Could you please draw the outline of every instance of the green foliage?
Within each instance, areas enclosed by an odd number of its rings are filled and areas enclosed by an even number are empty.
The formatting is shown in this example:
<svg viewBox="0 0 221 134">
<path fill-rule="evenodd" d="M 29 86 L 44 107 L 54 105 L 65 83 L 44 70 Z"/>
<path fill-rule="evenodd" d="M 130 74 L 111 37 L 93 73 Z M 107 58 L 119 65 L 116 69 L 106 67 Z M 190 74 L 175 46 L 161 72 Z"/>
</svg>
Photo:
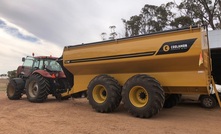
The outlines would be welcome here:
<svg viewBox="0 0 221 134">
<path fill-rule="evenodd" d="M 129 20 L 122 19 L 125 26 L 125 36 L 127 37 L 129 36 L 133 36 L 141 34 L 145 34 L 153 32 L 161 31 L 167 27 L 170 22 L 170 17 L 171 19 L 174 15 L 175 14 L 171 12 L 171 8 L 175 5 L 174 4 L 173 2 L 170 2 L 166 4 L 163 4 L 160 6 L 151 5 L 147 4 L 143 7 L 140 14 L 138 15 L 131 16 Z"/>
<path fill-rule="evenodd" d="M 109 38 L 108 39 L 112 40 L 116 39 L 117 35 L 117 33 L 115 31 L 116 26 L 112 25 L 114 26 L 109 26 L 109 27 L 111 31 L 109 35 Z M 108 34 L 104 32 L 100 34 L 102 35 L 101 36 L 102 40 L 106 40 L 106 35 Z"/>
<path fill-rule="evenodd" d="M 188 17 L 192 19 L 192 22 L 195 22 L 196 24 L 205 25 L 209 25 L 213 30 L 215 29 L 219 29 L 221 28 L 221 24 L 219 23 L 221 22 L 220 17 L 221 16 L 220 5 L 221 4 L 220 0 L 214 0 L 216 1 L 208 0 L 183 0 L 177 7 L 179 10 L 183 15 Z"/>
<path fill-rule="evenodd" d="M 143 17 L 139 16 L 135 15 L 136 16 L 132 16 L 131 15 L 130 20 L 126 21 L 126 20 L 124 21 L 123 19 L 123 21 L 125 25 L 126 31 L 125 36 L 128 37 L 129 35 L 132 36 L 138 35 L 140 33 L 141 25 L 142 27 L 141 18 Z"/>
<path fill-rule="evenodd" d="M 6 72 L 8 73 L 8 77 L 11 79 L 16 77 L 16 75 L 17 71 L 15 70 L 11 71 Z"/>
<path fill-rule="evenodd" d="M 172 22 L 171 20 L 170 26 L 177 28 L 182 27 L 190 26 L 191 25 L 195 25 L 196 23 L 188 16 L 182 16 L 175 18 Z"/>
<path fill-rule="evenodd" d="M 169 2 L 165 4 L 158 6 L 146 4 L 141 10 L 141 12 L 139 15 L 135 15 L 131 16 L 129 20 L 123 19 L 122 20 L 124 24 L 125 28 L 125 36 L 127 37 L 156 32 L 172 28 L 179 28 L 188 26 L 193 25 L 208 25 L 210 28 L 215 29 L 221 29 L 221 0 L 182 0 L 180 4 L 177 4 L 173 2 Z"/>
</svg>

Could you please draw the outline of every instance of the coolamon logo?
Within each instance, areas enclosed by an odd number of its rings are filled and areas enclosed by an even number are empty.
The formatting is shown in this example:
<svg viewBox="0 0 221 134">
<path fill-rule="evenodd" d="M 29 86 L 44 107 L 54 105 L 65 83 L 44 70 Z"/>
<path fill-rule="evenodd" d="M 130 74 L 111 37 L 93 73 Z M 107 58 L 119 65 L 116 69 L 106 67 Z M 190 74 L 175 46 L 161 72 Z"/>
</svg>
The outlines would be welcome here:
<svg viewBox="0 0 221 134">
<path fill-rule="evenodd" d="M 171 42 L 165 42 L 161 47 L 157 54 L 157 55 L 168 54 L 178 53 L 187 52 L 193 44 L 195 42 L 196 38 L 193 39 L 183 40 Z"/>
<path fill-rule="evenodd" d="M 168 45 L 164 45 L 163 47 L 163 51 L 167 52 L 168 51 L 170 50 L 170 46 Z"/>
</svg>

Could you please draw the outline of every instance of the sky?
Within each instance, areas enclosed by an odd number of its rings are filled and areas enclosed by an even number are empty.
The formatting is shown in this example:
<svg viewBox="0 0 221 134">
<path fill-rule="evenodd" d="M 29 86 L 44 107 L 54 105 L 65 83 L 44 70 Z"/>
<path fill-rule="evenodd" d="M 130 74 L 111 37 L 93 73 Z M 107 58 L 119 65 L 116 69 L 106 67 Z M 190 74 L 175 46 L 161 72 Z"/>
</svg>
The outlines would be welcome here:
<svg viewBox="0 0 221 134">
<path fill-rule="evenodd" d="M 119 37 L 122 37 L 124 33 L 124 28 L 121 18 L 128 19 L 134 15 L 138 15 L 145 4 L 160 5 L 174 0 L 21 0 L 17 1 L 11 0 L 0 0 L 0 74 L 5 74 L 9 71 L 16 70 L 19 65 L 22 65 L 22 57 L 30 56 L 33 52 L 37 56 L 43 55 L 48 56 L 50 55 L 58 57 L 62 56 L 63 47 L 66 46 L 101 41 L 101 32 L 111 33 L 110 32 L 109 26 L 116 26 L 116 31 Z"/>
</svg>

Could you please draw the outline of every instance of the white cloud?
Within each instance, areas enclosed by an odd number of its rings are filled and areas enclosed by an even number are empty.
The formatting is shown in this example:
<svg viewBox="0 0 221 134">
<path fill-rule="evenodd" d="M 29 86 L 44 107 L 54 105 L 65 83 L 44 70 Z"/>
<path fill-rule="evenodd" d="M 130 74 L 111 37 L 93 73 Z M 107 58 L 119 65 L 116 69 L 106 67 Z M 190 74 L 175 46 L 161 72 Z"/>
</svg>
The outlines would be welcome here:
<svg viewBox="0 0 221 134">
<path fill-rule="evenodd" d="M 48 55 L 61 56 L 62 51 L 64 46 L 99 41 L 101 40 L 100 34 L 103 32 L 110 32 L 109 26 L 114 25 L 117 27 L 116 32 L 124 35 L 123 24 L 121 20 L 122 18 L 129 19 L 130 16 L 139 14 L 142 7 L 146 4 L 151 4 L 158 5 L 174 0 L 137 0 L 139 1 L 131 0 L 67 0 L 21 0 L 17 1 L 5 0 L 0 0 L 0 19 L 4 18 L 10 22 L 6 22 L 8 26 L 17 29 L 14 34 L 5 31 L 5 29 L 0 29 L 0 58 L 1 62 L 0 67 L 0 74 L 17 68 L 17 66 L 22 64 L 21 58 L 25 56 L 30 55 L 34 52 L 38 55 Z M 38 42 L 33 42 L 27 41 L 26 35 L 32 37 L 37 38 Z M 19 36 L 20 34 L 25 36 Z"/>
<path fill-rule="evenodd" d="M 32 36 L 34 37 L 34 35 L 25 30 L 26 29 L 21 28 L 18 26 L 12 23 L 11 23 L 5 19 L 0 17 L 0 20 L 6 23 L 7 26 L 10 27 L 17 29 L 18 29 L 18 32 L 19 30 L 22 34 Z"/>
<path fill-rule="evenodd" d="M 18 66 L 22 64 L 21 58 L 24 57 L 32 55 L 32 53 L 35 53 L 36 56 L 40 56 L 43 55 L 48 56 L 52 55 L 58 57 L 59 57 L 63 54 L 62 53 L 63 48 L 58 46 L 59 45 L 55 44 L 42 40 L 38 39 L 41 41 L 39 42 L 29 42 L 29 41 L 18 38 L 7 33 L 4 29 L 0 29 L 0 62 L 1 60 L 0 69 L 0 74 L 7 73 L 7 71 L 16 70 Z M 18 28 L 21 30 L 20 32 L 25 35 L 28 35 L 33 36 L 33 34 L 31 34 L 26 31 L 18 26 L 10 25 L 11 27 Z"/>
<path fill-rule="evenodd" d="M 21 38 L 19 39 L 25 40 L 30 42 L 34 42 L 38 43 L 36 42 L 40 43 L 40 40 L 32 34 L 27 32 L 27 31 L 13 24 L 2 18 L 0 18 L 0 28 L 5 32 L 11 35 L 12 36 L 16 37 L 17 38 Z"/>
<path fill-rule="evenodd" d="M 174 0 L 140 0 L 136 1 L 120 0 L 69 0 L 30 0 L 21 0 L 17 1 L 1 0 L 0 3 L 0 16 L 5 18 L 11 22 L 21 26 L 38 37 L 42 39 L 47 40 L 53 42 L 62 46 L 73 44 L 78 44 L 92 42 L 101 40 L 100 35 L 103 31 L 104 32 L 110 33 L 109 26 L 114 25 L 117 27 L 116 29 L 118 33 L 123 34 L 123 29 L 124 27 L 121 18 L 129 19 L 130 16 L 139 14 L 142 7 L 146 4 L 151 4 L 158 5 Z"/>
</svg>

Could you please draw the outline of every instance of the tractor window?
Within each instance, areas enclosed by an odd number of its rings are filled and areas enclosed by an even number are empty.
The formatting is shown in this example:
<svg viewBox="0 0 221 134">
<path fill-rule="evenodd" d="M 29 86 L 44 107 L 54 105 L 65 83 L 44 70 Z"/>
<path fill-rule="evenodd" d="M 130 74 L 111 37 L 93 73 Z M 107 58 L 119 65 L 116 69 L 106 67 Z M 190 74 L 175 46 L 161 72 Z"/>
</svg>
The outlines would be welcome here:
<svg viewBox="0 0 221 134">
<path fill-rule="evenodd" d="M 27 57 L 24 62 L 23 65 L 24 66 L 28 67 L 32 67 L 34 60 L 34 58 L 32 57 Z"/>
<path fill-rule="evenodd" d="M 34 66 L 32 67 L 37 68 L 39 67 L 39 60 L 36 60 L 34 63 Z"/>
<path fill-rule="evenodd" d="M 58 63 L 54 60 L 48 60 L 44 62 L 46 63 L 45 64 L 46 68 L 52 71 L 62 71 L 61 67 L 60 67 L 59 63 Z"/>
<path fill-rule="evenodd" d="M 43 69 L 43 60 L 40 60 L 39 69 Z"/>
</svg>

